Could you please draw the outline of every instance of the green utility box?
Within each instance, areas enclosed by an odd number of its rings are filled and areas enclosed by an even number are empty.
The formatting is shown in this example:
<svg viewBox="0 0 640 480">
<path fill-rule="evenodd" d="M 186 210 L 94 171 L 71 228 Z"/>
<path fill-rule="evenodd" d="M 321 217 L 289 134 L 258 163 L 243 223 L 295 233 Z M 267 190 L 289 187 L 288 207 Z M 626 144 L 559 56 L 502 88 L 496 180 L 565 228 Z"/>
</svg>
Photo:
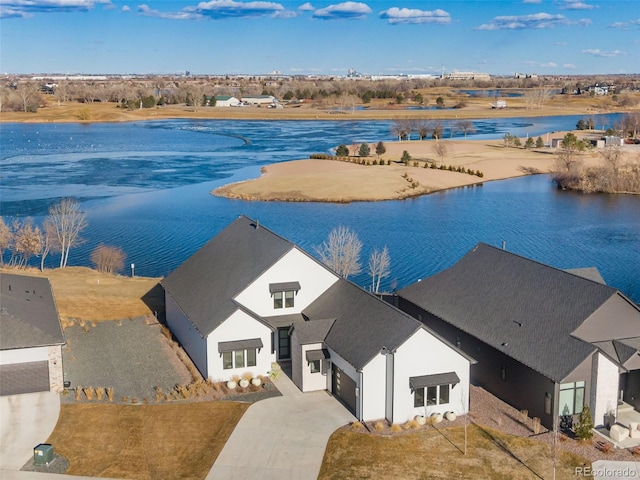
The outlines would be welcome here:
<svg viewBox="0 0 640 480">
<path fill-rule="evenodd" d="M 34 465 L 47 465 L 54 460 L 54 449 L 52 445 L 48 444 L 40 444 L 34 448 Z"/>
</svg>

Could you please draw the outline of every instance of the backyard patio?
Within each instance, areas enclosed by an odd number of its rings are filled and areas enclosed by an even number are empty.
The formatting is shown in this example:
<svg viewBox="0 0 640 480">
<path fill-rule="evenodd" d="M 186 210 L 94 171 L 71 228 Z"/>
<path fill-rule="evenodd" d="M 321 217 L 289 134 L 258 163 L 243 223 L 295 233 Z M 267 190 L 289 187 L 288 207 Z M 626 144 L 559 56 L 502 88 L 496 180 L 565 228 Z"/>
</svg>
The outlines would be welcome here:
<svg viewBox="0 0 640 480">
<path fill-rule="evenodd" d="M 640 446 L 640 412 L 636 410 L 629 404 L 623 402 L 618 405 L 616 423 L 609 429 L 602 427 L 596 429 L 597 435 L 614 444 L 616 448 L 621 448 L 625 449 Z"/>
</svg>

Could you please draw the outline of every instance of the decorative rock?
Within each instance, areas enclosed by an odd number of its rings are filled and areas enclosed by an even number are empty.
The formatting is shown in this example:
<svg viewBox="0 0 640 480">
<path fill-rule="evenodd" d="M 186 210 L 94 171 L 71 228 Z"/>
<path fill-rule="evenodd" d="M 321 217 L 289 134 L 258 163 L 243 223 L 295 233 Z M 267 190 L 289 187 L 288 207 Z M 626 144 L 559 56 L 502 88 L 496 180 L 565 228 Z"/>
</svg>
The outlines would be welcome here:
<svg viewBox="0 0 640 480">
<path fill-rule="evenodd" d="M 255 386 L 260 386 L 262 383 L 261 379 L 259 377 L 255 377 L 251 379 L 251 384 Z"/>
<path fill-rule="evenodd" d="M 433 413 L 431 416 L 432 422 L 435 424 L 442 422 L 443 418 L 443 415 L 440 413 Z"/>
<path fill-rule="evenodd" d="M 455 412 L 451 411 L 447 411 L 444 416 L 449 421 L 455 421 L 457 417 L 456 416 Z"/>
<path fill-rule="evenodd" d="M 422 426 L 426 424 L 426 417 L 421 415 L 416 415 L 414 418 L 414 419 L 418 424 Z"/>
<path fill-rule="evenodd" d="M 242 388 L 247 388 L 249 385 L 249 380 L 242 378 L 239 382 L 239 386 Z"/>
<path fill-rule="evenodd" d="M 229 390 L 235 390 L 235 389 L 237 385 L 235 381 L 231 380 L 228 380 L 230 381 L 227 381 L 226 385 Z"/>
</svg>

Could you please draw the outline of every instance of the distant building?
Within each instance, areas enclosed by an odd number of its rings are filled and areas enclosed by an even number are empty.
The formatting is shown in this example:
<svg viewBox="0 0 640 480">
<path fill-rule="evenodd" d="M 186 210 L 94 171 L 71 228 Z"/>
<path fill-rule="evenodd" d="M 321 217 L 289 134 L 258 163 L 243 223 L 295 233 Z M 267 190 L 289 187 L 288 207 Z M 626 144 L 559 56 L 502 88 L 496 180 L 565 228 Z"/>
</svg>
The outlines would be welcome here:
<svg viewBox="0 0 640 480">
<path fill-rule="evenodd" d="M 451 80 L 490 80 L 490 75 L 486 73 L 468 72 L 453 72 L 446 75 L 445 78 Z"/>
<path fill-rule="evenodd" d="M 277 98 L 271 95 L 252 95 L 250 96 L 243 96 L 242 101 L 247 104 L 254 105 L 272 104 L 278 102 Z"/>
<path fill-rule="evenodd" d="M 239 99 L 233 96 L 221 95 L 219 96 L 215 96 L 215 106 L 218 107 L 225 107 L 238 106 L 240 103 Z"/>
<path fill-rule="evenodd" d="M 507 102 L 504 100 L 498 100 L 492 103 L 491 104 L 491 108 L 494 109 L 502 109 L 507 108 Z"/>
</svg>

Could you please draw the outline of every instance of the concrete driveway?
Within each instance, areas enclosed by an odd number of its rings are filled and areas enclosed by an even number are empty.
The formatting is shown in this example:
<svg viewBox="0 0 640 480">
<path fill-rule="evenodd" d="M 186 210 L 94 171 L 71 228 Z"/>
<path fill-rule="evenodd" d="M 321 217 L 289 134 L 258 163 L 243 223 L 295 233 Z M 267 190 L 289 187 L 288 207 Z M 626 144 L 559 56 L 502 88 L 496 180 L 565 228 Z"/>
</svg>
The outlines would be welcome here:
<svg viewBox="0 0 640 480">
<path fill-rule="evenodd" d="M 274 383 L 283 395 L 255 403 L 243 415 L 209 473 L 207 480 L 238 478 L 245 480 L 262 479 L 290 479 L 294 480 L 317 479 L 329 437 L 338 427 L 356 420 L 349 411 L 326 391 L 302 393 L 286 375 L 282 374 Z"/>
<path fill-rule="evenodd" d="M 0 469 L 19 470 L 28 460 L 33 458 L 33 450 L 36 445 L 45 442 L 54 429 L 57 422 L 60 410 L 60 398 L 58 394 L 46 392 L 4 396 L 0 397 Z"/>
</svg>

